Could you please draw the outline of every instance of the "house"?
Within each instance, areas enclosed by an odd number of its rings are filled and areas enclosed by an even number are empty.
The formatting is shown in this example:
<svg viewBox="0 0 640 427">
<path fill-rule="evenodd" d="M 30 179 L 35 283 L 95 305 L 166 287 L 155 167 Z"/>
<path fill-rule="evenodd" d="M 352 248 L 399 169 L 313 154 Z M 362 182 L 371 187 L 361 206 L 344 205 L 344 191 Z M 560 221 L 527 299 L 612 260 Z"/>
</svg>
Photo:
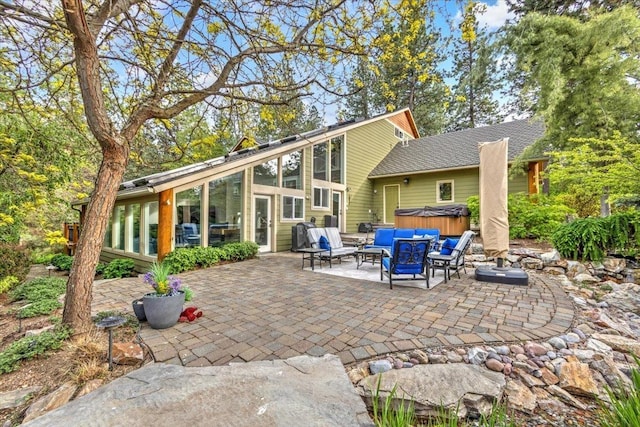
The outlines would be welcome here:
<svg viewBox="0 0 640 427">
<path fill-rule="evenodd" d="M 419 137 L 411 112 L 404 109 L 364 120 L 354 120 L 270 142 L 261 142 L 247 149 L 240 142 L 226 156 L 125 182 L 121 185 L 104 243 L 101 259 L 107 262 L 116 258 L 133 258 L 140 269 L 178 247 L 217 246 L 229 242 L 250 240 L 259 244 L 261 253 L 290 250 L 292 228 L 295 224 L 315 218 L 320 227 L 326 223 L 337 226 L 342 232 L 356 232 L 361 222 L 381 222 L 394 225 L 393 210 L 398 207 L 412 207 L 443 203 L 464 202 L 467 196 L 478 194 L 478 165 L 477 142 L 510 136 L 510 160 L 542 134 L 542 127 L 522 121 L 425 138 Z M 513 191 L 527 191 L 526 177 L 513 182 Z M 538 180 L 537 171 L 531 179 Z"/>
<path fill-rule="evenodd" d="M 479 194 L 479 156 L 478 143 L 494 141 L 504 138 L 509 138 L 508 149 L 508 158 L 509 164 L 529 146 L 544 135 L 544 124 L 526 119 L 405 141 L 396 145 L 384 159 L 367 175 L 373 183 L 374 196 L 372 206 L 374 218 L 378 223 L 393 224 L 397 222 L 394 216 L 395 209 L 456 204 L 465 204 L 467 198 Z M 510 174 L 508 189 L 511 194 L 521 192 L 532 194 L 541 192 L 542 181 L 540 175 L 546 160 L 542 158 L 530 159 L 525 162 L 525 168 L 520 175 Z"/>
<path fill-rule="evenodd" d="M 149 262 L 161 258 L 175 248 L 191 246 L 216 246 L 229 242 L 251 240 L 259 244 L 261 252 L 285 251 L 291 249 L 291 229 L 295 224 L 315 217 L 319 225 L 324 225 L 325 217 L 343 231 L 356 231 L 360 222 L 369 220 L 374 185 L 366 176 L 400 141 L 419 137 L 411 111 L 404 109 L 368 119 L 344 122 L 301 134 L 245 148 L 240 143 L 226 156 L 121 183 L 101 255 L 102 262 L 125 257 L 135 259 L 137 268 L 143 269 Z"/>
</svg>

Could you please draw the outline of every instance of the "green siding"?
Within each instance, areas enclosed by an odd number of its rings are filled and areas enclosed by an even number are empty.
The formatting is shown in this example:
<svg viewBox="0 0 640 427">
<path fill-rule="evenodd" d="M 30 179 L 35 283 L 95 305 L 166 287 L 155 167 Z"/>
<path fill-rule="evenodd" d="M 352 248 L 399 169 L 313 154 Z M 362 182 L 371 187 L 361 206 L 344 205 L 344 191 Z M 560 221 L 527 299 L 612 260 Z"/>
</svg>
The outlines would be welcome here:
<svg viewBox="0 0 640 427">
<path fill-rule="evenodd" d="M 375 211 L 375 197 L 382 194 L 374 195 L 373 191 L 374 187 L 372 181 L 367 178 L 369 174 L 383 159 L 399 141 L 394 132 L 396 126 L 385 120 L 352 130 L 347 134 L 346 165 L 347 170 L 346 183 L 349 189 L 346 195 L 346 232 L 356 232 L 359 223 L 373 221 L 369 210 Z M 380 217 L 382 210 L 378 210 Z"/>
<path fill-rule="evenodd" d="M 436 202 L 436 182 L 444 180 L 454 180 L 454 198 L 453 203 L 460 204 L 465 204 L 468 197 L 479 195 L 479 171 L 477 167 L 469 169 L 412 175 L 407 175 L 410 184 L 403 184 L 404 177 L 392 177 L 376 179 L 373 187 L 376 192 L 374 196 L 374 210 L 382 222 L 384 185 L 396 185 L 400 187 L 399 208 L 414 208 L 426 206 L 435 206 L 449 204 Z M 509 178 L 508 187 L 508 193 L 527 192 L 527 175 Z"/>
</svg>

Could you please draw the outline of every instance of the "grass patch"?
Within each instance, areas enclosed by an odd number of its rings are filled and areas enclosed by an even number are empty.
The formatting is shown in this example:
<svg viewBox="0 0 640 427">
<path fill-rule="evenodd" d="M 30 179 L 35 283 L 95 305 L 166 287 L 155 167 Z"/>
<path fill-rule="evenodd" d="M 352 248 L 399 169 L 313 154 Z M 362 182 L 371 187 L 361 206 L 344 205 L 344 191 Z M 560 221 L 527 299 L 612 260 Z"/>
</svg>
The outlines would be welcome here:
<svg viewBox="0 0 640 427">
<path fill-rule="evenodd" d="M 50 331 L 45 331 L 38 335 L 24 337 L 14 342 L 6 349 L 0 353 L 0 374 L 14 371 L 19 365 L 22 360 L 26 360 L 45 353 L 50 350 L 59 349 L 64 341 L 70 336 L 70 330 L 64 326 L 59 326 Z"/>
<path fill-rule="evenodd" d="M 397 391 L 397 385 L 394 386 L 389 394 L 383 400 L 380 396 L 381 376 L 379 376 L 374 395 L 372 397 L 373 420 L 376 426 L 381 427 L 402 427 L 415 425 L 416 419 L 413 399 L 406 405 L 404 398 L 399 405 L 394 405 L 393 401 L 396 397 Z"/>
</svg>

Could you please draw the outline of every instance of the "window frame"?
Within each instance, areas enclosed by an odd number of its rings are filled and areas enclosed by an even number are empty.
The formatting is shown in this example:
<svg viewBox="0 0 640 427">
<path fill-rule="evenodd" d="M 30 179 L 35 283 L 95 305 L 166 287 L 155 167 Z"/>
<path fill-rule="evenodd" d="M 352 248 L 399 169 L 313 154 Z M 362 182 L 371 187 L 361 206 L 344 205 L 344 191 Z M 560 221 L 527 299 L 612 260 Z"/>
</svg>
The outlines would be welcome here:
<svg viewBox="0 0 640 427">
<path fill-rule="evenodd" d="M 446 180 L 440 180 L 436 181 L 436 202 L 439 203 L 454 203 L 455 201 L 454 179 L 448 179 Z M 446 200 L 442 199 L 441 196 L 440 186 L 443 184 L 450 184 L 451 188 L 451 198 Z"/>
<path fill-rule="evenodd" d="M 305 199 L 303 196 L 283 195 L 281 197 L 282 210 L 281 208 L 281 221 L 304 221 L 304 211 L 305 207 L 304 206 Z M 285 214 L 285 201 L 286 197 L 292 199 L 292 208 L 291 217 L 287 217 Z M 302 204 L 301 217 L 295 217 L 296 208 L 296 204 L 295 206 L 297 200 L 301 201 Z"/>
<path fill-rule="evenodd" d="M 331 189 L 328 187 L 317 186 L 313 186 L 312 191 L 312 203 L 313 209 L 318 210 L 331 210 Z M 326 206 L 318 203 L 316 196 L 316 189 L 320 189 L 321 198 L 320 202 L 326 202 Z M 321 196 L 326 192 L 326 198 Z"/>
</svg>

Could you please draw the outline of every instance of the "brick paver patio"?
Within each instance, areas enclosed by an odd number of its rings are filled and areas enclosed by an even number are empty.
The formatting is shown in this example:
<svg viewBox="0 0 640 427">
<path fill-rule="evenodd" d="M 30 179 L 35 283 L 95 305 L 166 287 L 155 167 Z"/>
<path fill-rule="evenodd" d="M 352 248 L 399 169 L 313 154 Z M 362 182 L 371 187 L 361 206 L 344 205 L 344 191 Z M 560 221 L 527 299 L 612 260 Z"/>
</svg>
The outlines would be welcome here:
<svg viewBox="0 0 640 427">
<path fill-rule="evenodd" d="M 166 330 L 153 330 L 144 323 L 139 334 L 157 361 L 192 366 L 218 365 L 258 360 L 282 359 L 303 354 L 318 356 L 328 353 L 336 354 L 346 364 L 388 353 L 418 348 L 538 340 L 565 333 L 571 326 L 574 314 L 572 303 L 553 276 L 531 273 L 528 287 L 476 282 L 471 273 L 429 290 L 398 286 L 390 290 L 385 282 L 370 282 L 301 270 L 299 254 L 268 254 L 252 260 L 181 274 L 181 278 L 196 294 L 190 305 L 197 306 L 205 315 L 191 323 L 180 323 Z M 132 312 L 131 302 L 148 291 L 141 279 L 130 278 L 94 284 L 93 312 L 116 310 Z"/>
</svg>

